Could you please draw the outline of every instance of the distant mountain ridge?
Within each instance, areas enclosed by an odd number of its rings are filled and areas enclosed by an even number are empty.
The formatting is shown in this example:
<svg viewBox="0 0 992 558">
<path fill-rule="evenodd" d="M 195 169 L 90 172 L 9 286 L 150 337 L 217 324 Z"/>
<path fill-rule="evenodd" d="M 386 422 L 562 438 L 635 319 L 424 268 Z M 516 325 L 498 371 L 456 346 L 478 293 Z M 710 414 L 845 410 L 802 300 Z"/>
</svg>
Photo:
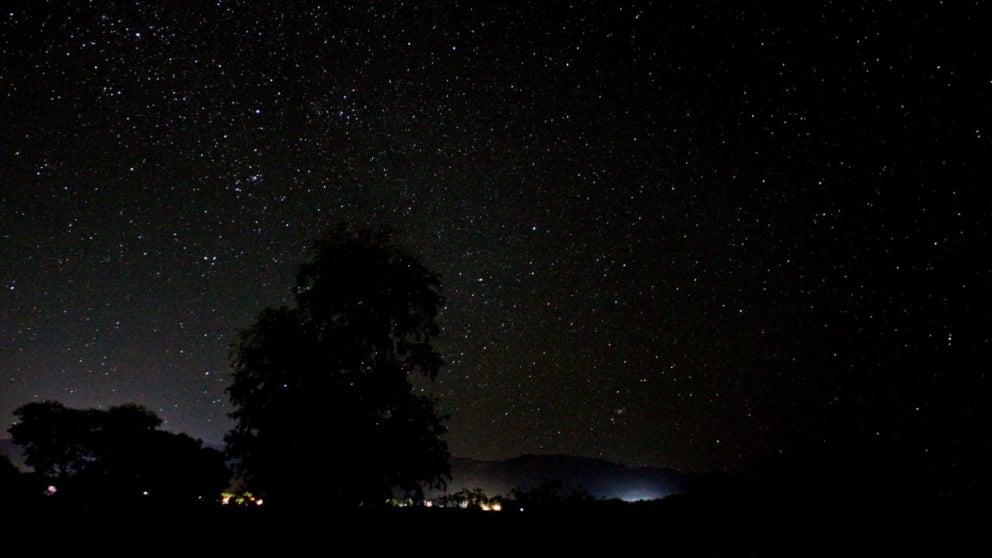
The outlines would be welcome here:
<svg viewBox="0 0 992 558">
<path fill-rule="evenodd" d="M 661 467 L 630 467 L 600 459 L 565 455 L 533 455 L 529 454 L 501 461 L 490 461 L 467 458 L 451 458 L 452 479 L 448 483 L 446 492 L 453 493 L 463 489 L 473 490 L 481 487 L 489 496 L 508 495 L 516 487 L 531 488 L 549 480 L 561 481 L 566 488 L 583 488 L 596 498 L 607 499 L 616 498 L 629 501 L 664 498 L 669 495 L 688 492 L 693 479 L 692 475 Z M 19 447 L 9 439 L 0 439 L 0 454 L 8 456 L 15 465 L 24 469 L 24 459 Z M 431 490 L 426 493 L 431 498 L 440 495 L 441 491 Z"/>
<path fill-rule="evenodd" d="M 489 496 L 507 495 L 516 487 L 530 488 L 548 480 L 559 480 L 568 488 L 583 488 L 596 498 L 607 499 L 617 498 L 629 501 L 656 499 L 689 491 L 691 476 L 665 467 L 630 467 L 599 459 L 565 455 L 528 455 L 500 461 L 485 461 L 466 458 L 451 458 L 452 479 L 448 483 L 447 492 L 452 493 L 464 489 L 482 488 Z M 428 491 L 429 496 L 439 495 L 440 491 Z"/>
</svg>

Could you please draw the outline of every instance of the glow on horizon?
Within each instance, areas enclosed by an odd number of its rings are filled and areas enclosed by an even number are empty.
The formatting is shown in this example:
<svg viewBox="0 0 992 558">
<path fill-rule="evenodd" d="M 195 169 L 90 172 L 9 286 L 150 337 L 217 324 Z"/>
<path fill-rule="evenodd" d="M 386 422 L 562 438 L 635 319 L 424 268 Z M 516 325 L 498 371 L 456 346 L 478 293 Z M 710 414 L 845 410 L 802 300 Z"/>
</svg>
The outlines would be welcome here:
<svg viewBox="0 0 992 558">
<path fill-rule="evenodd" d="M 668 493 L 662 493 L 651 490 L 642 490 L 632 489 L 620 493 L 619 499 L 625 502 L 639 502 L 663 499 L 669 495 Z"/>
</svg>

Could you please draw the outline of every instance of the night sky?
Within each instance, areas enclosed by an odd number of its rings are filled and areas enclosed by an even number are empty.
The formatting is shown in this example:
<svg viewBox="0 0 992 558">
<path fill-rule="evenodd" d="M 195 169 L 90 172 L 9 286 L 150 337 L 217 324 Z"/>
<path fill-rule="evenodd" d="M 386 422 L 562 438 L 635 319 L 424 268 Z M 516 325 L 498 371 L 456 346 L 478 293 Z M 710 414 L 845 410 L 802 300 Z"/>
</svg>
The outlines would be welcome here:
<svg viewBox="0 0 992 558">
<path fill-rule="evenodd" d="M 335 221 L 393 225 L 401 243 L 441 276 L 447 297 L 440 348 L 449 364 L 432 389 L 450 417 L 448 441 L 457 457 L 504 458 L 523 453 L 564 453 L 695 470 L 744 469 L 810 441 L 856 435 L 923 454 L 957 451 L 986 384 L 990 341 L 992 97 L 989 12 L 974 4 L 843 3 L 803 7 L 655 6 L 608 2 L 496 7 L 487 2 L 342 4 L 217 2 L 4 2 L 0 26 L 0 426 L 5 431 L 18 404 L 49 397 L 77 407 L 136 401 L 161 414 L 167 427 L 219 444 L 227 428 L 228 346 L 263 308 L 289 302 L 293 276 L 309 240 Z"/>
</svg>

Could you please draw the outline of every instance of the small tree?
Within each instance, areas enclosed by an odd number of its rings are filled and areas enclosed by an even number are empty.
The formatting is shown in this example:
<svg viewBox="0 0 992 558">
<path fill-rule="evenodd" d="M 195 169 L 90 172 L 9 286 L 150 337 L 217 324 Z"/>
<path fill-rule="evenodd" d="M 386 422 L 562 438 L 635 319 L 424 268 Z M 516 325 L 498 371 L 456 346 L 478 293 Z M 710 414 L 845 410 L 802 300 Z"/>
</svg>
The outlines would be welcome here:
<svg viewBox="0 0 992 558">
<path fill-rule="evenodd" d="M 93 459 L 90 453 L 90 437 L 94 427 L 91 413 L 80 410 L 67 408 L 57 401 L 42 401 L 25 404 L 14 411 L 17 422 L 8 429 L 14 442 L 23 448 L 26 458 L 24 462 L 42 476 L 54 479 L 60 479 L 72 476 L 84 469 L 87 463 Z"/>
<path fill-rule="evenodd" d="M 294 294 L 295 306 L 264 310 L 253 325 L 242 333 L 232 352 L 233 382 L 229 389 L 236 425 L 227 437 L 228 451 L 249 487 L 277 505 L 319 498 L 340 505 L 382 505 L 395 488 L 422 496 L 422 486 L 441 487 L 448 474 L 448 447 L 441 437 L 446 432 L 433 399 L 414 392 L 409 377 L 417 375 L 434 380 L 444 362 L 431 344 L 439 332 L 436 319 L 443 302 L 438 277 L 391 242 L 390 231 L 337 225 L 312 246 L 311 259 L 299 268 Z"/>
</svg>

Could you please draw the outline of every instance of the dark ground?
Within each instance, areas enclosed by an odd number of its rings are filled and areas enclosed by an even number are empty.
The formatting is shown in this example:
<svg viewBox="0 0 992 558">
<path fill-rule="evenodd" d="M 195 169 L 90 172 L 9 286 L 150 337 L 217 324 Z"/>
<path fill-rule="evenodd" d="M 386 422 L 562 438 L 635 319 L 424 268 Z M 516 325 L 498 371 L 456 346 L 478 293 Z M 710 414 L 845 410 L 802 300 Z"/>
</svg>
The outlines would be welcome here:
<svg viewBox="0 0 992 558">
<path fill-rule="evenodd" d="M 844 504 L 791 506 L 780 503 L 731 501 L 677 496 L 663 501 L 633 504 L 607 502 L 542 512 L 481 512 L 429 509 L 368 510 L 348 513 L 281 514 L 271 509 L 209 508 L 172 512 L 158 508 L 100 511 L 46 507 L 9 514 L 4 520 L 3 549 L 16 551 L 6 556 L 67 555 L 87 556 L 163 554 L 301 556 L 377 553 L 520 555 L 534 551 L 594 553 L 714 556 L 831 556 L 984 555 L 983 544 L 974 546 L 988 525 L 986 507 L 943 501 L 888 503 L 884 505 Z"/>
</svg>

